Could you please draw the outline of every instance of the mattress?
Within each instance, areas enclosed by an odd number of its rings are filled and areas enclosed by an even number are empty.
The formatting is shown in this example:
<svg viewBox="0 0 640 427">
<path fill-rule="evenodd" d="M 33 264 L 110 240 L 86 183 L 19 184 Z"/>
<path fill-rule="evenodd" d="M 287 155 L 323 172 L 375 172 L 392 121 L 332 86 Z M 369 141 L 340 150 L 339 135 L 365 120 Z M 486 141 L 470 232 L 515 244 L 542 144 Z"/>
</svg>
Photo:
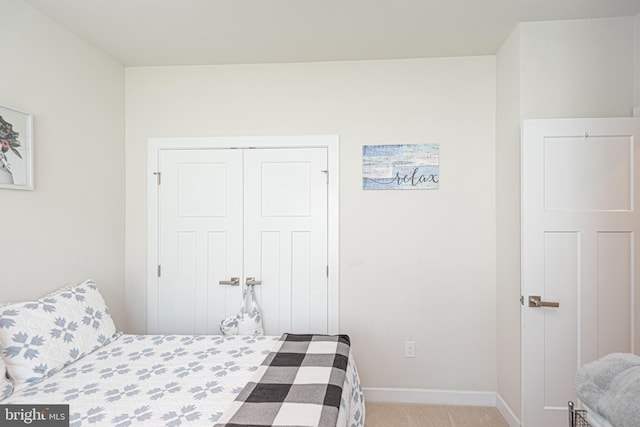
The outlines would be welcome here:
<svg viewBox="0 0 640 427">
<path fill-rule="evenodd" d="M 259 366 L 280 338 L 275 336 L 241 336 L 119 335 L 108 344 L 74 362 L 37 383 L 18 386 L 10 397 L 2 401 L 3 404 L 69 404 L 70 426 L 155 426 L 210 426 L 219 420 L 234 399 L 256 372 Z M 361 427 L 364 423 L 364 401 L 355 364 L 350 354 L 339 410 L 338 427 Z"/>
<path fill-rule="evenodd" d="M 613 427 L 605 418 L 605 417 L 585 405 L 582 405 L 587 412 L 587 420 L 592 427 Z"/>
</svg>

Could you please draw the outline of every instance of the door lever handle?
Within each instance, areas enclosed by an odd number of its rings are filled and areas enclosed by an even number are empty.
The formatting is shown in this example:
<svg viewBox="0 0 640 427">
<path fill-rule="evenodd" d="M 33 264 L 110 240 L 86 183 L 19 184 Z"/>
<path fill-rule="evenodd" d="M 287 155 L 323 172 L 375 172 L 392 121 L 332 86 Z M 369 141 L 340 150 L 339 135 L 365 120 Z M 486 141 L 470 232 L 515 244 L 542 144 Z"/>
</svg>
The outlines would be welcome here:
<svg viewBox="0 0 640 427">
<path fill-rule="evenodd" d="M 219 281 L 219 284 L 222 285 L 239 286 L 240 281 L 239 277 L 231 277 L 231 280 L 223 280 Z"/>
<path fill-rule="evenodd" d="M 541 301 L 541 297 L 539 296 L 529 296 L 529 307 L 539 308 L 540 307 L 551 307 L 555 308 L 559 307 L 559 302 L 553 302 Z"/>
<path fill-rule="evenodd" d="M 248 286 L 260 285 L 263 282 L 260 280 L 255 280 L 255 278 L 253 277 L 247 277 L 245 283 Z"/>
</svg>

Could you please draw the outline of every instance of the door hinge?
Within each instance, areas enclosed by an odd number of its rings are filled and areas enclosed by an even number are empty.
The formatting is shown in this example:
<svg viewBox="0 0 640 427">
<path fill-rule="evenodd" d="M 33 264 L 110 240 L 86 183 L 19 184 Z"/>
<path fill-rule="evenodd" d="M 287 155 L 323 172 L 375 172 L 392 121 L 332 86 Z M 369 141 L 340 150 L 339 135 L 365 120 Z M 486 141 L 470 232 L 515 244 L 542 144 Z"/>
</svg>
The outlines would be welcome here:
<svg viewBox="0 0 640 427">
<path fill-rule="evenodd" d="M 524 305 L 524 297 L 522 294 L 520 297 L 520 301 L 521 305 Z"/>
<path fill-rule="evenodd" d="M 326 181 L 328 185 L 329 182 L 329 174 L 328 172 L 330 171 L 326 170 L 321 170 L 321 172 L 326 174 Z"/>
<path fill-rule="evenodd" d="M 160 185 L 161 183 L 161 172 L 154 172 L 153 174 L 156 176 L 157 180 L 157 185 Z"/>
<path fill-rule="evenodd" d="M 329 277 L 329 267 L 327 264 L 326 269 L 326 277 Z"/>
<path fill-rule="evenodd" d="M 157 277 L 161 277 L 161 267 L 159 264 L 157 267 Z"/>
</svg>

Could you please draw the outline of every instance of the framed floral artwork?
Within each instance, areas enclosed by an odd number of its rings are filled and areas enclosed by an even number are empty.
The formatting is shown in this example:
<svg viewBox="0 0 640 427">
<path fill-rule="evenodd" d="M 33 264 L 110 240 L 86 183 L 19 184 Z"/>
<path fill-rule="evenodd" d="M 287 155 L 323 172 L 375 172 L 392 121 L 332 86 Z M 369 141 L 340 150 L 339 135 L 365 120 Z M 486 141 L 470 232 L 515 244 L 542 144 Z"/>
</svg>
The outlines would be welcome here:
<svg viewBox="0 0 640 427">
<path fill-rule="evenodd" d="M 0 188 L 10 189 L 29 190 L 33 190 L 33 166 L 32 121 L 31 115 L 10 108 L 0 107 Z"/>
</svg>

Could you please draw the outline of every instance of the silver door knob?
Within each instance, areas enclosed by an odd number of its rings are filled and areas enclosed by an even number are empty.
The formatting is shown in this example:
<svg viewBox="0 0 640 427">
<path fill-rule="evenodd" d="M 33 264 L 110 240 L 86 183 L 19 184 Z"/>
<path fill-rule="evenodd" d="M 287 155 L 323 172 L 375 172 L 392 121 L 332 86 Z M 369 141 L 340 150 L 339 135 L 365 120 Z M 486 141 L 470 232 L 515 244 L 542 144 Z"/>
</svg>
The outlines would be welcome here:
<svg viewBox="0 0 640 427">
<path fill-rule="evenodd" d="M 529 307 L 535 307 L 533 308 L 544 307 L 551 307 L 555 308 L 559 307 L 559 302 L 553 302 L 541 301 L 541 297 L 539 296 L 529 296 Z"/>
<path fill-rule="evenodd" d="M 248 286 L 260 285 L 262 283 L 261 280 L 255 280 L 255 278 L 253 277 L 247 277 L 245 283 Z"/>
<path fill-rule="evenodd" d="M 239 277 L 231 277 L 231 279 L 227 281 L 228 280 L 223 280 L 219 281 L 219 284 L 222 285 L 239 286 L 240 281 Z"/>
</svg>

